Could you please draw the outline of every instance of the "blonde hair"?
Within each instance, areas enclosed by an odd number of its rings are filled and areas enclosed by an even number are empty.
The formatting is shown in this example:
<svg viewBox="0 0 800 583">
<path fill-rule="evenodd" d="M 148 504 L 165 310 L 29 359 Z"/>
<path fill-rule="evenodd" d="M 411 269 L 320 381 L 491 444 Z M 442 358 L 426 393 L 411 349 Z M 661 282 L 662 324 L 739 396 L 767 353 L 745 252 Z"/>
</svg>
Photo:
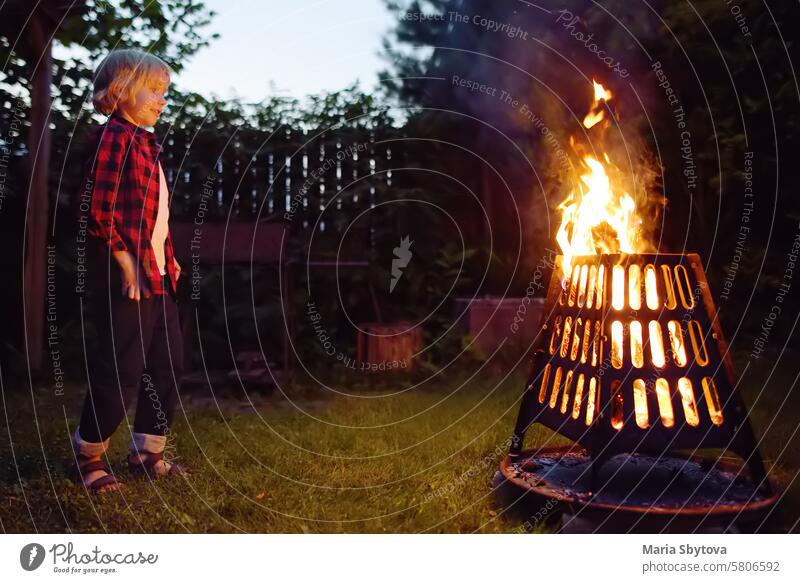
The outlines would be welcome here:
<svg viewBox="0 0 800 583">
<path fill-rule="evenodd" d="M 122 49 L 113 51 L 106 56 L 95 71 L 93 82 L 93 104 L 96 111 L 105 115 L 109 115 L 117 109 L 119 103 L 133 98 L 143 83 L 155 76 L 165 76 L 168 80 L 171 71 L 168 65 L 154 55 L 135 49 Z"/>
</svg>

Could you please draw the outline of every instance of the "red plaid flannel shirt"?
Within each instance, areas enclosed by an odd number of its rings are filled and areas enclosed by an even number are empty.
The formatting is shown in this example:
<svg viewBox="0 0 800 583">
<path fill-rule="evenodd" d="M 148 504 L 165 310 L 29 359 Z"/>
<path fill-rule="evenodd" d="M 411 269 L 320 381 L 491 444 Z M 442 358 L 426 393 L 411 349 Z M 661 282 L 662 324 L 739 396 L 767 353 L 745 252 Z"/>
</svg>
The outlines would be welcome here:
<svg viewBox="0 0 800 583">
<path fill-rule="evenodd" d="M 158 158 L 160 147 L 153 133 L 143 129 L 117 115 L 112 115 L 105 125 L 96 128 L 94 156 L 86 177 L 92 184 L 91 204 L 88 221 L 87 233 L 105 242 L 110 251 L 127 250 L 137 259 L 154 294 L 168 293 L 162 283 L 151 241 L 157 215 L 160 186 Z M 166 271 L 173 291 L 175 292 L 177 280 L 171 236 L 168 234 L 165 244 Z"/>
</svg>

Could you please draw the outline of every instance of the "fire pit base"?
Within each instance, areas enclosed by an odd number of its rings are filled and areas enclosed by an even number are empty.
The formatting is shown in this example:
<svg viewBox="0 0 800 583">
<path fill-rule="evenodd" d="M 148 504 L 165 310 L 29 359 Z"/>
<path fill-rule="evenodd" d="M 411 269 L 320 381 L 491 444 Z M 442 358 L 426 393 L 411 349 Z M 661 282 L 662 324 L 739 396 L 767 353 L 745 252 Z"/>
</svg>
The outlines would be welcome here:
<svg viewBox="0 0 800 583">
<path fill-rule="evenodd" d="M 749 478 L 749 472 L 738 463 L 699 456 L 620 454 L 607 461 L 599 468 L 596 491 L 592 489 L 591 460 L 583 449 L 574 446 L 524 451 L 513 463 L 507 456 L 501 464 L 497 491 L 509 506 L 525 494 L 531 507 L 558 502 L 576 517 L 598 526 L 595 530 L 615 532 L 642 531 L 692 531 L 734 528 L 744 530 L 757 529 L 778 498 L 777 489 L 773 483 L 773 493 L 769 495 L 757 490 Z"/>
</svg>

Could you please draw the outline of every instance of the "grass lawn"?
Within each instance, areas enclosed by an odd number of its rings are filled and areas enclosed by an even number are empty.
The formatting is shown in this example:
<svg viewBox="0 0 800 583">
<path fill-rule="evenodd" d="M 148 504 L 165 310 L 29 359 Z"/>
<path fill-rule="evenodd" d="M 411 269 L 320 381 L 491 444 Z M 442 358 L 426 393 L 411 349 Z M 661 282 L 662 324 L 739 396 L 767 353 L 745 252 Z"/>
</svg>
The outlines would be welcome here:
<svg viewBox="0 0 800 583">
<path fill-rule="evenodd" d="M 521 368 L 502 380 L 449 372 L 414 388 L 411 378 L 357 374 L 331 382 L 331 388 L 355 397 L 322 390 L 311 380 L 298 380 L 289 392 L 291 401 L 279 395 L 241 399 L 185 395 L 173 432 L 176 455 L 196 472 L 190 481 L 129 481 L 124 493 L 92 497 L 66 479 L 70 434 L 74 430 L 84 389 L 79 385 L 67 386 L 63 396 L 57 396 L 49 386 L 29 390 L 5 380 L 0 423 L 2 466 L 0 470 L 0 525 L 4 532 L 323 532 L 473 532 L 500 533 L 521 532 L 521 518 L 502 511 L 493 495 L 490 482 L 508 442 L 526 372 Z M 796 387 L 788 403 L 783 400 L 795 379 L 797 364 L 784 366 L 770 377 L 767 391 L 758 391 L 774 362 L 747 370 L 751 388 L 744 391 L 748 403 L 756 403 L 751 415 L 758 434 L 766 432 L 761 452 L 788 483 L 800 467 L 796 422 L 798 415 Z M 799 514 L 800 490 L 796 481 L 768 526 L 770 530 L 787 531 Z M 128 430 L 124 425 L 112 441 L 110 458 L 123 474 Z M 569 443 L 537 425 L 528 434 L 525 445 Z M 535 530 L 548 531 L 554 524 L 543 521 Z"/>
</svg>

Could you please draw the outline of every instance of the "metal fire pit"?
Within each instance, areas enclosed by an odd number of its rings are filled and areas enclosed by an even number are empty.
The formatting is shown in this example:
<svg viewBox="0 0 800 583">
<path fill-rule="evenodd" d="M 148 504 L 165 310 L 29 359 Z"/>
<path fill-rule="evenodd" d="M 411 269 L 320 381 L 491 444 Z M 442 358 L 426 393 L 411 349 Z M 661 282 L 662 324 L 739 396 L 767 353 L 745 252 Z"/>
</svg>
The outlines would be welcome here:
<svg viewBox="0 0 800 583">
<path fill-rule="evenodd" d="M 574 257 L 569 282 L 563 286 L 560 277 L 562 260 L 559 256 L 548 292 L 541 330 L 534 348 L 531 373 L 523 396 L 509 454 L 500 467 L 502 474 L 513 486 L 598 509 L 707 515 L 761 509 L 776 502 L 773 485 L 768 480 L 744 406 L 737 392 L 735 375 L 698 254 L 637 254 Z M 523 452 L 524 434 L 533 423 L 540 423 L 582 446 L 586 453 L 559 454 L 551 449 Z M 749 471 L 738 471 L 723 497 L 718 490 L 734 467 L 727 463 L 674 457 L 673 450 L 696 451 L 701 448 L 730 450 L 740 456 Z M 651 479 L 676 470 L 682 464 L 680 488 L 661 491 L 668 482 Z M 646 468 L 641 483 L 628 480 Z M 696 492 L 683 489 L 692 480 L 698 483 Z M 662 493 L 664 505 L 653 504 Z M 622 474 L 626 480 L 611 479 Z"/>
</svg>

